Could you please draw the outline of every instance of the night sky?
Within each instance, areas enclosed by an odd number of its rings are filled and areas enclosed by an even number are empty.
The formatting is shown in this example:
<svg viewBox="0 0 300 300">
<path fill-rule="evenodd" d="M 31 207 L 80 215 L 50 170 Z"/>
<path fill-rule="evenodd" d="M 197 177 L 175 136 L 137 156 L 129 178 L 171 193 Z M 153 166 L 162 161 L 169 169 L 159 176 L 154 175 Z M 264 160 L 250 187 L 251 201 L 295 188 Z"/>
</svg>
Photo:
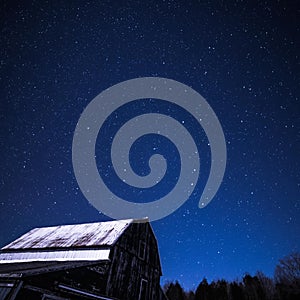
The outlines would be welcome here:
<svg viewBox="0 0 300 300">
<path fill-rule="evenodd" d="M 0 44 L 0 126 L 1 157 L 0 198 L 0 247 L 6 244 L 32 228 L 53 225 L 103 221 L 110 219 L 96 210 L 82 194 L 75 178 L 72 163 L 72 143 L 74 131 L 80 115 L 91 100 L 108 87 L 129 79 L 148 76 L 171 78 L 190 86 L 204 97 L 214 110 L 223 128 L 227 147 L 227 165 L 224 179 L 216 196 L 206 208 L 198 209 L 198 197 L 193 196 L 172 215 L 152 223 L 159 244 L 163 273 L 162 282 L 177 279 L 186 288 L 195 288 L 204 276 L 209 280 L 223 278 L 230 280 L 240 278 L 247 272 L 254 275 L 259 270 L 272 277 L 278 259 L 294 251 L 300 251 L 300 192 L 300 154 L 299 53 L 299 2 L 291 1 L 107 1 L 96 1 L 34 1 L 1 1 L 0 16 L 1 31 Z"/>
</svg>

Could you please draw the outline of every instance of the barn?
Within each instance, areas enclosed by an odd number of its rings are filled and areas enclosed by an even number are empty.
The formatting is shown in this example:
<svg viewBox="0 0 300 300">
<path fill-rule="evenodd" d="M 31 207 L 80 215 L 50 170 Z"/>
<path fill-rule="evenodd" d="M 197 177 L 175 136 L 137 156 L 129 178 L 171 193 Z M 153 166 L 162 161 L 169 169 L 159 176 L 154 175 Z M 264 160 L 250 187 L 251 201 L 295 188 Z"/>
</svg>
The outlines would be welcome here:
<svg viewBox="0 0 300 300">
<path fill-rule="evenodd" d="M 130 219 L 95 223 L 57 226 L 41 228 L 35 228 L 1 249 L 0 254 L 0 300 L 17 299 L 54 299 L 58 300 L 69 299 L 119 299 L 142 300 L 166 299 L 160 287 L 160 277 L 162 273 L 157 242 L 150 224 L 147 219 L 135 220 Z"/>
</svg>

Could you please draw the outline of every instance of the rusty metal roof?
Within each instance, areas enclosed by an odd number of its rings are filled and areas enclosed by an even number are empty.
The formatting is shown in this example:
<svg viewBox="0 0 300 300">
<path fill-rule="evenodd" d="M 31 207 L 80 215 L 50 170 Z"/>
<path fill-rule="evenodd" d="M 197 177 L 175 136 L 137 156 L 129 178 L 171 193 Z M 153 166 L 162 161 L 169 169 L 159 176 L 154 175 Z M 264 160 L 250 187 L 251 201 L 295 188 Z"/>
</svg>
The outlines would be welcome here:
<svg viewBox="0 0 300 300">
<path fill-rule="evenodd" d="M 113 245 L 126 229 L 134 220 L 130 219 L 128 220 L 122 220 L 94 223 L 70 225 L 55 226 L 53 227 L 36 228 L 30 231 L 6 246 L 2 248 L 2 250 L 31 249 L 54 248 L 84 247 L 91 246 L 108 246 Z"/>
</svg>

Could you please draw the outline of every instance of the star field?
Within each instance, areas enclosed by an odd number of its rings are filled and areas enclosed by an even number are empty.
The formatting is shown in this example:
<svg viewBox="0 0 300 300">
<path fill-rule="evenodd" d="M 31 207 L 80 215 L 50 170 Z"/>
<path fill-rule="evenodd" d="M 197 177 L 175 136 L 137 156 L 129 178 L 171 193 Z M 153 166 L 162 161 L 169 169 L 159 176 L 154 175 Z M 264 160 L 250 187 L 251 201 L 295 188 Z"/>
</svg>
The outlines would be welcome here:
<svg viewBox="0 0 300 300">
<path fill-rule="evenodd" d="M 36 1 L 24 2 L 5 1 L 1 4 L 0 91 L 1 95 L 0 114 L 1 157 L 0 198 L 0 247 L 6 244 L 32 228 L 52 225 L 100 221 L 109 219 L 91 206 L 80 191 L 73 172 L 72 161 L 72 140 L 76 124 L 82 112 L 89 102 L 103 90 L 117 83 L 136 77 L 154 76 L 174 79 L 191 87 L 201 94 L 213 108 L 223 128 L 227 145 L 227 167 L 222 184 L 216 196 L 206 208 L 198 209 L 198 199 L 192 197 L 172 215 L 152 223 L 159 244 L 164 280 L 179 280 L 185 288 L 195 288 L 205 275 L 210 280 L 221 278 L 230 280 L 241 277 L 246 272 L 253 274 L 259 270 L 271 277 L 279 259 L 293 251 L 299 251 L 300 213 L 299 191 L 300 187 L 299 82 L 299 5 L 294 1 L 156 1 L 75 1 L 71 3 L 60 1 Z"/>
</svg>

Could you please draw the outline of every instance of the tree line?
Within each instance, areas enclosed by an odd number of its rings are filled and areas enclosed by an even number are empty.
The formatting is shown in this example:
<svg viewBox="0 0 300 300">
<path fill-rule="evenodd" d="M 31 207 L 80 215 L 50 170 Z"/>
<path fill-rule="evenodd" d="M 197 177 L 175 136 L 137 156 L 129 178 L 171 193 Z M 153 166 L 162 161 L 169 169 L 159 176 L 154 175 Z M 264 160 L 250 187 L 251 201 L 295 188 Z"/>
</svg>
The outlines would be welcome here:
<svg viewBox="0 0 300 300">
<path fill-rule="evenodd" d="M 300 300 L 300 253 L 293 253 L 280 260 L 275 269 L 274 278 L 270 278 L 266 276 L 261 272 L 257 272 L 255 276 L 247 274 L 243 277 L 241 281 L 235 281 L 229 282 L 223 279 L 221 280 L 213 281 L 209 284 L 205 277 L 194 291 L 184 291 L 179 282 L 169 282 L 164 285 L 163 289 L 166 295 L 169 300 Z"/>
</svg>

